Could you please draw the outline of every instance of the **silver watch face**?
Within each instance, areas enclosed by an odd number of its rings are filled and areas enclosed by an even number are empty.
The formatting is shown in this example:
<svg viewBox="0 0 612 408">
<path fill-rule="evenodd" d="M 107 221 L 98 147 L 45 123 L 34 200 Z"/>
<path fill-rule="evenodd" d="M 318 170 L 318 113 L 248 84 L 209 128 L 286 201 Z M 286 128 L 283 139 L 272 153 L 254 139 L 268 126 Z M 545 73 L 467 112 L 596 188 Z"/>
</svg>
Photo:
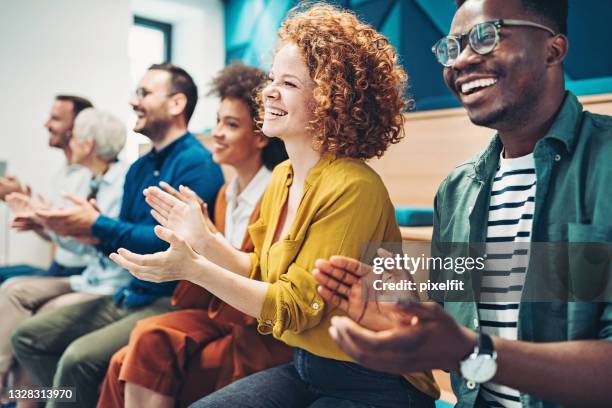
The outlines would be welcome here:
<svg viewBox="0 0 612 408">
<path fill-rule="evenodd" d="M 474 354 L 474 353 L 460 363 L 460 368 L 462 376 L 467 380 L 471 380 L 477 383 L 484 383 L 490 381 L 494 376 L 497 370 L 496 355 L 480 354 Z"/>
</svg>

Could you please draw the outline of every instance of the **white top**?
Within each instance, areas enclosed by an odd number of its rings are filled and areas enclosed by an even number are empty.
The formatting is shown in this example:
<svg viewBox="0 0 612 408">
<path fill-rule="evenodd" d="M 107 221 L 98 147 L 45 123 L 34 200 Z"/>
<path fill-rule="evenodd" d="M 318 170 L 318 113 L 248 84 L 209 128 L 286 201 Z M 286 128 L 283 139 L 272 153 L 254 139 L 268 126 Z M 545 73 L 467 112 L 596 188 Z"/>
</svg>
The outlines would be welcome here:
<svg viewBox="0 0 612 408">
<path fill-rule="evenodd" d="M 53 234 L 53 239 L 57 242 L 58 246 L 87 257 L 88 263 L 84 271 L 79 275 L 70 276 L 71 287 L 74 291 L 104 295 L 111 295 L 129 282 L 131 278 L 129 273 L 117 265 L 93 246 L 85 245 L 71 238 L 59 237 Z M 118 218 L 123 195 L 123 186 L 129 165 L 120 161 L 111 164 L 109 168 L 99 181 L 99 187 L 96 197 L 96 201 L 101 213 L 112 218 Z"/>
<path fill-rule="evenodd" d="M 58 207 L 73 204 L 63 198 L 61 194 L 71 194 L 80 197 L 85 198 L 89 191 L 89 182 L 91 178 L 91 173 L 87 168 L 79 165 L 65 165 L 52 177 L 51 189 L 48 195 L 48 199 L 54 207 Z M 88 261 L 86 254 L 79 253 L 75 253 L 58 245 L 54 254 L 54 260 L 62 266 L 71 267 L 81 267 L 87 265 Z"/>
<path fill-rule="evenodd" d="M 507 339 L 517 340 L 519 306 L 529 260 L 529 244 L 531 240 L 532 224 L 535 205 L 536 181 L 535 164 L 533 154 L 511 159 L 503 159 L 503 152 L 493 183 L 489 207 L 487 230 L 487 258 L 481 288 L 481 297 L 478 308 L 482 332 Z M 520 393 L 515 389 L 490 382 L 482 385 L 482 395 L 488 401 L 490 406 L 517 408 L 521 407 Z"/>
<path fill-rule="evenodd" d="M 266 189 L 271 178 L 272 173 L 263 165 L 257 173 L 242 192 L 239 192 L 239 184 L 237 178 L 233 179 L 229 184 L 226 190 L 227 208 L 225 216 L 225 231 L 224 235 L 233 247 L 240 249 L 248 226 L 249 220 L 253 211 Z"/>
</svg>

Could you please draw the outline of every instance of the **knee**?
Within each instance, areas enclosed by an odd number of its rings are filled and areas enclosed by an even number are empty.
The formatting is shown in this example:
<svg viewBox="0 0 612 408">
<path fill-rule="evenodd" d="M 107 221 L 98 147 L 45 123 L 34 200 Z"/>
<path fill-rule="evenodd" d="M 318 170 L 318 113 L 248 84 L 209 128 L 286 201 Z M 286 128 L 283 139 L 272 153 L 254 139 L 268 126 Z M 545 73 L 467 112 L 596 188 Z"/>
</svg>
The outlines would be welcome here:
<svg viewBox="0 0 612 408">
<path fill-rule="evenodd" d="M 70 376 L 77 376 L 84 371 L 84 367 L 87 366 L 90 359 L 87 352 L 83 347 L 79 347 L 78 340 L 68 346 L 62 355 L 58 363 L 56 375 L 61 377 Z"/>
<path fill-rule="evenodd" d="M 10 299 L 19 298 L 23 291 L 23 284 L 22 279 L 18 278 L 12 278 L 7 280 L 0 285 L 0 296 Z"/>
<path fill-rule="evenodd" d="M 158 353 L 171 349 L 172 337 L 165 327 L 154 322 L 138 322 L 136 326 L 130 335 L 130 339 L 129 344 L 131 349 L 135 350 L 139 350 L 143 349 Z"/>
<path fill-rule="evenodd" d="M 29 326 L 29 322 L 27 319 L 17 327 L 11 336 L 11 345 L 14 353 L 18 360 L 22 360 L 36 353 L 37 349 L 36 346 L 37 342 L 35 339 L 35 330 Z"/>
</svg>

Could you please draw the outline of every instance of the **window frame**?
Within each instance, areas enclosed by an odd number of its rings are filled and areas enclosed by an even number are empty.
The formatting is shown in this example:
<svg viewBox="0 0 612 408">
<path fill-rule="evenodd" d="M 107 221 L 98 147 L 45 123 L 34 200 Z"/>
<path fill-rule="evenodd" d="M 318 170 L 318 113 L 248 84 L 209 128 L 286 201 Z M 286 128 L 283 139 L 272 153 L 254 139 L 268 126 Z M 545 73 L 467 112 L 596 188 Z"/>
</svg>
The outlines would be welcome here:
<svg viewBox="0 0 612 408">
<path fill-rule="evenodd" d="M 156 20 L 151 19 L 136 15 L 134 15 L 133 20 L 133 24 L 136 25 L 156 30 L 161 32 L 163 36 L 164 44 L 163 43 L 164 51 L 165 61 L 162 62 L 168 63 L 172 62 L 172 38 L 173 28 L 172 24 L 167 23 Z"/>
</svg>

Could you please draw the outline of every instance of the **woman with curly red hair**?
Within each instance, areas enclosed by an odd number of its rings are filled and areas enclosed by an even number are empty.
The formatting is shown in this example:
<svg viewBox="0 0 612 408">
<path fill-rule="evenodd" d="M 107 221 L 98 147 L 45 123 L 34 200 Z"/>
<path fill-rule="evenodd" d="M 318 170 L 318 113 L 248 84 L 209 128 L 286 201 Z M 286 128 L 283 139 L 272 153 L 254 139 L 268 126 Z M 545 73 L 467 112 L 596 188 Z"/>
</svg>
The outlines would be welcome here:
<svg viewBox="0 0 612 408">
<path fill-rule="evenodd" d="M 261 93 L 264 135 L 282 138 L 290 160 L 277 166 L 263 199 L 260 219 L 248 229 L 255 249 L 248 255 L 233 251 L 216 238 L 203 220 L 196 226 L 200 237 L 197 247 L 190 247 L 182 235 L 196 231 L 195 223 L 157 227 L 158 236 L 171 244 L 168 251 L 151 255 L 138 255 L 122 249 L 111 258 L 140 278 L 155 281 L 185 279 L 202 286 L 237 309 L 256 318 L 259 332 L 276 338 L 295 348 L 293 363 L 266 370 L 240 380 L 195 403 L 192 407 L 325 407 L 329 406 L 432 407 L 439 392 L 430 373 L 410 373 L 403 377 L 370 370 L 356 364 L 338 348 L 328 333 L 331 317 L 343 313 L 322 300 L 311 272 L 317 259 L 339 254 L 356 257 L 368 263 L 375 254 L 363 249 L 387 242 L 402 242 L 388 193 L 380 178 L 364 161 L 383 154 L 389 145 L 401 140 L 406 75 L 397 62 L 395 51 L 386 38 L 348 12 L 326 5 L 315 5 L 305 10 L 292 11 L 278 32 L 279 43 L 270 74 L 270 82 Z M 168 217 L 188 218 L 169 197 L 159 194 L 156 210 Z"/>
</svg>

